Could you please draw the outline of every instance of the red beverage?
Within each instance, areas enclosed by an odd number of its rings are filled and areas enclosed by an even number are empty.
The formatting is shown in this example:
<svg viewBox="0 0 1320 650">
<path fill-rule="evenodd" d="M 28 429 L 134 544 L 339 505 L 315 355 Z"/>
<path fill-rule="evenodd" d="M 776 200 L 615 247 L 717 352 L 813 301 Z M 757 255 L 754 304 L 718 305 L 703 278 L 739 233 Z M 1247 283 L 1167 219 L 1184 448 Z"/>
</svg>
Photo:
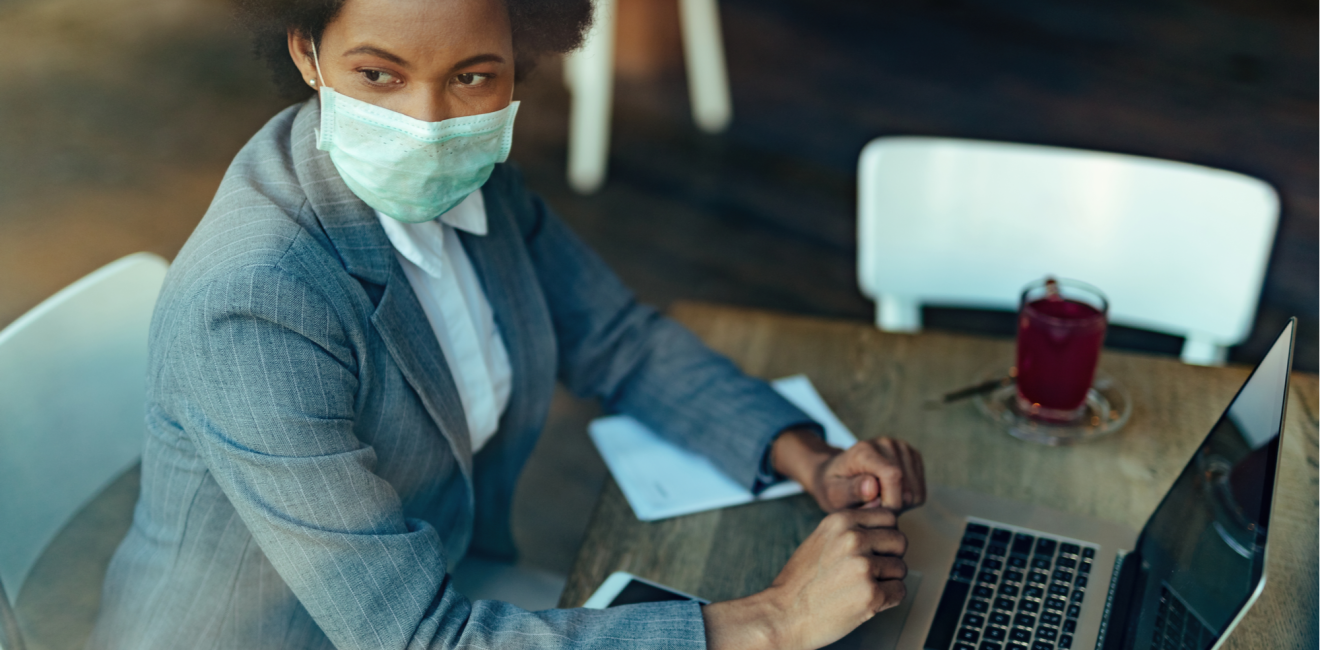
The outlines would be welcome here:
<svg viewBox="0 0 1320 650">
<path fill-rule="evenodd" d="M 1030 287 L 1024 292 L 1018 321 L 1016 378 L 1019 410 L 1026 414 L 1049 420 L 1072 420 L 1081 414 L 1088 391 L 1092 384 L 1106 329 L 1107 302 L 1099 292 L 1079 283 L 1048 279 Z"/>
</svg>

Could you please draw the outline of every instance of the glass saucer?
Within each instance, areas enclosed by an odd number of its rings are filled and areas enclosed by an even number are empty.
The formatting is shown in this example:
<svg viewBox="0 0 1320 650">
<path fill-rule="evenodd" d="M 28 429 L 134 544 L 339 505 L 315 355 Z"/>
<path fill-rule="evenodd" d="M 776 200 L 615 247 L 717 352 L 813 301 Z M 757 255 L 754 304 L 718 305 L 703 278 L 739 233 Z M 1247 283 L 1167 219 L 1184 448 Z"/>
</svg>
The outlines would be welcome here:
<svg viewBox="0 0 1320 650">
<path fill-rule="evenodd" d="M 1126 388 L 1102 370 L 1097 370 L 1093 386 L 1089 390 L 1080 416 L 1068 422 L 1049 421 L 1034 418 L 1020 411 L 1016 403 L 1016 387 L 1013 383 L 973 397 L 979 411 L 1012 435 L 1021 439 L 1048 445 L 1061 445 L 1077 443 L 1117 431 L 1125 425 L 1131 415 L 1132 401 Z M 996 364 L 979 375 L 978 381 L 987 381 L 1010 375 L 1011 368 Z"/>
</svg>

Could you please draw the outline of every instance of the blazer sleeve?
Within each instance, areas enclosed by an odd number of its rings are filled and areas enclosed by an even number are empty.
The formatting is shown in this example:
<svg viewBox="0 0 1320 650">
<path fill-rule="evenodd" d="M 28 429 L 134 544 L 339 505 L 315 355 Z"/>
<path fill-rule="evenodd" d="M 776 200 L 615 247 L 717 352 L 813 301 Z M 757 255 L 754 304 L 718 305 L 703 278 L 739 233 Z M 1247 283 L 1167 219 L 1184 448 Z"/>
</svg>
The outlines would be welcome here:
<svg viewBox="0 0 1320 650">
<path fill-rule="evenodd" d="M 167 372 L 176 373 L 175 417 L 263 552 L 334 645 L 341 650 L 396 648 L 701 648 L 705 643 L 701 613 L 697 603 L 657 603 L 604 610 L 552 610 L 530 613 L 503 602 L 469 601 L 451 586 L 440 536 L 428 522 L 405 517 L 397 491 L 375 473 L 376 453 L 355 435 L 355 396 L 360 387 L 354 347 L 331 302 L 318 292 L 313 273 L 299 271 L 287 254 L 279 264 L 248 266 L 203 283 L 182 306 L 182 319 L 168 350 Z"/>
<path fill-rule="evenodd" d="M 824 435 L 821 426 L 759 379 L 746 376 L 729 359 L 709 349 L 687 329 L 640 302 L 597 255 L 584 244 L 536 195 L 526 190 L 516 171 L 506 176 L 525 239 L 550 310 L 559 349 L 559 378 L 574 394 L 600 398 L 607 410 L 629 414 L 679 445 L 707 456 L 728 476 L 755 492 L 780 479 L 769 464 L 768 450 L 775 436 L 789 427 L 805 427 Z"/>
</svg>

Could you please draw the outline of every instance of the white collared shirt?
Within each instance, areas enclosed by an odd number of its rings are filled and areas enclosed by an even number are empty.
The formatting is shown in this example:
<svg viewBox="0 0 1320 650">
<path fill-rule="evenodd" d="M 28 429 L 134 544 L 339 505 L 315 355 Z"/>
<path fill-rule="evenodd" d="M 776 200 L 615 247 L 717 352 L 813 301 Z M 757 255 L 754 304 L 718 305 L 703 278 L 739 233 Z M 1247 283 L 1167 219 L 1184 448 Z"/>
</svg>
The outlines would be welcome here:
<svg viewBox="0 0 1320 650">
<path fill-rule="evenodd" d="M 435 333 L 456 385 L 469 429 L 474 454 L 493 436 L 510 397 L 512 373 L 506 349 L 495 323 L 490 305 L 455 228 L 477 235 L 485 235 L 487 231 L 485 204 L 481 192 L 476 191 L 436 220 L 413 224 L 397 221 L 377 211 L 377 216 L 395 250 L 396 255 Z"/>
</svg>

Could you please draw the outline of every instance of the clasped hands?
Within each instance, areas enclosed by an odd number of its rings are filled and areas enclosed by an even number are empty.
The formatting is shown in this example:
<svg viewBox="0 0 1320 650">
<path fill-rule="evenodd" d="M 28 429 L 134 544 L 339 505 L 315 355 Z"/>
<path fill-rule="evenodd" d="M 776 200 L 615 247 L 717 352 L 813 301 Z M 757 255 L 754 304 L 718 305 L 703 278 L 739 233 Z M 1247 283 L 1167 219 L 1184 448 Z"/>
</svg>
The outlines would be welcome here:
<svg viewBox="0 0 1320 650">
<path fill-rule="evenodd" d="M 828 515 L 794 553 L 770 588 L 742 599 L 711 604 L 703 609 L 709 648 L 720 650 L 749 650 L 763 648 L 810 650 L 834 642 L 884 609 L 897 605 L 907 595 L 902 581 L 908 571 L 902 559 L 908 540 L 896 527 L 898 513 L 923 504 L 927 496 L 921 454 L 904 441 L 884 438 L 859 442 L 846 451 L 831 447 L 812 431 L 791 429 L 779 434 L 771 449 L 771 463 L 778 472 L 801 483 Z"/>
</svg>

